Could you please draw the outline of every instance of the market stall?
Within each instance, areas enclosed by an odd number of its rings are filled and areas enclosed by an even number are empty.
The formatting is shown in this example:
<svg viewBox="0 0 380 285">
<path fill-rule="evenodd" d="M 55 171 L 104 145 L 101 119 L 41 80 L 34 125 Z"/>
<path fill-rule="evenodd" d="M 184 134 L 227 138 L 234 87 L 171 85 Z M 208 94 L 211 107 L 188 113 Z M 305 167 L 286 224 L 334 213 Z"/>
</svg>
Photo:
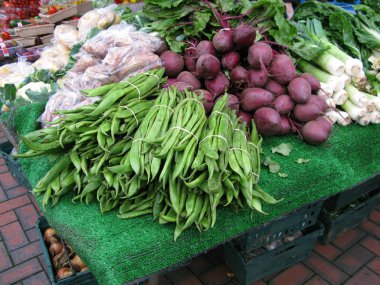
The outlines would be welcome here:
<svg viewBox="0 0 380 285">
<path fill-rule="evenodd" d="M 186 1 L 178 1 L 177 5 L 158 3 L 146 0 L 146 10 L 135 12 L 111 6 L 88 12 L 79 20 L 77 28 L 63 24 L 55 27 L 53 44 L 33 65 L 22 63 L 6 66 L 1 71 L 6 75 L 1 90 L 4 113 L 2 119 L 12 124 L 20 142 L 19 152 L 15 154 L 45 216 L 53 228 L 60 233 L 90 269 L 100 284 L 119 284 L 140 279 L 185 262 L 197 255 L 240 236 L 277 218 L 285 219 L 295 210 L 318 203 L 311 226 L 315 224 L 323 200 L 369 180 L 376 182 L 380 174 L 380 108 L 379 59 L 380 39 L 372 38 L 369 45 L 362 41 L 364 36 L 372 35 L 379 18 L 369 7 L 358 7 L 361 19 L 327 4 L 305 3 L 294 15 L 298 22 L 290 22 L 283 18 L 284 7 L 281 1 L 271 1 L 269 10 L 266 0 L 250 4 L 214 6 L 206 0 L 186 9 Z M 322 28 L 327 13 L 346 24 L 351 21 L 357 31 L 350 44 L 331 27 Z M 319 9 L 326 11 L 311 19 L 309 14 Z M 247 17 L 247 24 L 240 23 Z"/>
</svg>

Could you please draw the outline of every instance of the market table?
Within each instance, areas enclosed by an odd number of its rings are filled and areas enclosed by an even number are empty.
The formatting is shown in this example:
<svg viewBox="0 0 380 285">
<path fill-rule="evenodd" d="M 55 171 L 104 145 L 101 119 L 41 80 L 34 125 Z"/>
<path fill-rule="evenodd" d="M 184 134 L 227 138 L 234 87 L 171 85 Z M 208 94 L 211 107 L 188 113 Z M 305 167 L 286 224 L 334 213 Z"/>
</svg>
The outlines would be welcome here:
<svg viewBox="0 0 380 285">
<path fill-rule="evenodd" d="M 265 138 L 263 146 L 264 150 L 263 159 L 268 155 L 282 166 L 280 172 L 288 174 L 285 179 L 263 168 L 260 184 L 262 188 L 277 198 L 284 198 L 283 202 L 275 205 L 264 205 L 264 209 L 269 215 L 264 215 L 246 210 L 233 211 L 229 208 L 218 208 L 217 222 L 213 229 L 201 233 L 193 228 L 183 233 L 175 243 L 173 239 L 174 226 L 160 225 L 149 216 L 126 220 L 117 219 L 115 212 L 100 214 L 98 204 L 73 204 L 70 196 L 64 199 L 54 207 L 42 209 L 49 222 L 67 241 L 77 252 L 89 267 L 100 284 L 120 284 L 146 276 L 187 260 L 242 234 L 247 231 L 275 218 L 315 201 L 334 195 L 360 183 L 380 173 L 380 125 L 372 125 L 365 127 L 353 125 L 346 127 L 336 126 L 329 141 L 323 145 L 316 147 L 305 144 L 295 135 L 283 137 Z M 22 135 L 38 128 L 37 119 L 43 109 L 41 105 L 30 105 L 19 109 L 16 113 L 16 128 Z M 37 183 L 51 166 L 51 161 L 45 159 L 20 159 L 22 168 L 32 187 Z M 271 153 L 271 148 L 283 142 L 293 145 L 293 150 L 288 157 Z M 303 164 L 295 163 L 298 158 L 311 159 L 309 163 Z M 39 204 L 42 198 L 37 198 Z"/>
</svg>

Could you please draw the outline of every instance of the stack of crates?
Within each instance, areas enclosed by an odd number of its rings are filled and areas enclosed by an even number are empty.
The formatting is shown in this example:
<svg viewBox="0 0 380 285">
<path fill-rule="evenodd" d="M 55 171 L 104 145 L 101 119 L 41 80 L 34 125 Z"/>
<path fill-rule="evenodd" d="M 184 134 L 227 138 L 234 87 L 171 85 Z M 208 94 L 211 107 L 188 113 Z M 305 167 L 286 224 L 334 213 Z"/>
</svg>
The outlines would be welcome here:
<svg viewBox="0 0 380 285">
<path fill-rule="evenodd" d="M 321 212 L 320 219 L 324 226 L 325 230 L 324 234 L 321 238 L 321 241 L 326 244 L 333 240 L 346 231 L 355 227 L 361 223 L 364 219 L 368 218 L 372 211 L 380 201 L 380 174 L 379 174 L 358 185 L 332 197 L 325 201 Z"/>
<path fill-rule="evenodd" d="M 324 201 L 319 201 L 303 207 L 295 211 L 263 225 L 250 231 L 234 240 L 225 244 L 224 248 L 225 260 L 228 265 L 242 284 L 250 284 L 258 280 L 282 270 L 307 258 L 313 249 L 317 240 L 323 233 L 323 227 L 317 220 Z"/>
</svg>

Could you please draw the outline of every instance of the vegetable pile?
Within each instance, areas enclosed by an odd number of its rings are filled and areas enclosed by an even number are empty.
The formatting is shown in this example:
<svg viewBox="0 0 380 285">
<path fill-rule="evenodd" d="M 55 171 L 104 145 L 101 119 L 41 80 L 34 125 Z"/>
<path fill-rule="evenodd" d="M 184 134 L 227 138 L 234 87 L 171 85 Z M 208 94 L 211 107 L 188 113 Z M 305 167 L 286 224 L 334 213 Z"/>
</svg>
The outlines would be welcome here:
<svg viewBox="0 0 380 285">
<path fill-rule="evenodd" d="M 87 92 L 87 96 L 101 96 L 101 101 L 69 111 L 61 111 L 62 118 L 53 123 L 59 125 L 32 132 L 22 138 L 23 143 L 31 150 L 17 157 L 35 157 L 59 152 L 63 155 L 33 190 L 34 195 L 44 195 L 42 202 L 44 207 L 51 201 L 53 205 L 57 203 L 62 195 L 71 192 L 75 194 L 73 201 L 84 201 L 88 203 L 95 199 L 99 202 L 101 211 L 105 212 L 119 207 L 119 218 L 130 218 L 151 213 L 161 224 L 175 223 L 175 239 L 186 229 L 195 224 L 199 230 L 206 230 L 214 226 L 216 219 L 216 209 L 218 205 L 240 207 L 247 206 L 262 213 L 261 200 L 271 203 L 277 203 L 275 199 L 263 191 L 258 184 L 260 172 L 260 152 L 261 140 L 253 124 L 251 138 L 249 138 L 246 124 L 241 124 L 233 111 L 226 107 L 228 97 L 224 96 L 214 106 L 213 113 L 207 118 L 201 101 L 203 98 L 195 93 L 170 88 L 161 90 L 163 69 L 138 75 L 123 82 L 107 85 Z"/>
<path fill-rule="evenodd" d="M 298 77 L 292 59 L 284 54 L 280 54 L 264 41 L 254 43 L 257 31 L 250 25 L 242 24 L 233 29 L 227 30 L 223 29 L 216 33 L 211 41 L 204 40 L 193 46 L 189 47 L 183 57 L 179 54 L 172 51 L 165 51 L 161 56 L 166 74 L 170 77 L 169 84 L 177 86 L 180 90 L 189 89 L 205 97 L 204 107 L 209 114 L 213 110 L 214 105 L 224 93 L 228 91 L 229 107 L 237 112 L 238 116 L 250 126 L 252 117 L 260 134 L 265 136 L 286 135 L 293 131 L 300 133 L 306 142 L 315 145 L 323 143 L 327 140 L 332 129 L 330 120 L 322 117 L 328 107 L 328 103 L 323 97 L 315 95 L 321 88 L 320 83 L 314 76 L 305 73 Z"/>
</svg>

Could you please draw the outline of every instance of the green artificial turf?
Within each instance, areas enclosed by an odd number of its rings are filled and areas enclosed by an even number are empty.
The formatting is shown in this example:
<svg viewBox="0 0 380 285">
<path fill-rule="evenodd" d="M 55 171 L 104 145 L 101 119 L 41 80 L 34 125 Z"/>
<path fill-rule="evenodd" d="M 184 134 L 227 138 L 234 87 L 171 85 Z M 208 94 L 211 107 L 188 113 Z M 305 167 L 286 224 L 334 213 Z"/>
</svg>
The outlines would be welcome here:
<svg viewBox="0 0 380 285">
<path fill-rule="evenodd" d="M 180 236 L 176 242 L 173 241 L 174 227 L 159 224 L 149 216 L 127 220 L 117 219 L 115 212 L 101 214 L 96 203 L 90 205 L 73 204 L 70 197 L 63 199 L 56 207 L 44 209 L 44 213 L 49 222 L 68 242 L 88 265 L 100 284 L 119 284 L 145 276 L 186 260 L 239 235 L 265 222 L 305 205 L 345 190 L 375 175 L 380 173 L 380 124 L 363 127 L 353 125 L 348 127 L 336 127 L 329 142 L 322 146 L 315 147 L 304 144 L 296 135 L 291 136 L 265 139 L 263 159 L 268 155 L 282 166 L 280 171 L 289 175 L 284 179 L 263 168 L 260 185 L 265 190 L 278 198 L 284 198 L 282 203 L 275 205 L 264 205 L 264 210 L 270 214 L 264 215 L 246 210 L 235 212 L 227 208 L 219 208 L 216 226 L 209 231 L 200 233 L 195 229 L 188 230 Z M 50 167 L 47 159 L 31 160 L 23 159 L 21 163 L 24 171 L 33 187 Z M 271 148 L 284 142 L 292 144 L 293 150 L 288 158 L 271 152 Z M 30 126 L 30 119 L 35 123 L 36 118 L 25 112 L 24 119 L 18 122 Z M 299 164 L 295 162 L 298 158 L 311 159 L 308 164 Z M 40 204 L 41 197 L 37 200 Z"/>
</svg>

